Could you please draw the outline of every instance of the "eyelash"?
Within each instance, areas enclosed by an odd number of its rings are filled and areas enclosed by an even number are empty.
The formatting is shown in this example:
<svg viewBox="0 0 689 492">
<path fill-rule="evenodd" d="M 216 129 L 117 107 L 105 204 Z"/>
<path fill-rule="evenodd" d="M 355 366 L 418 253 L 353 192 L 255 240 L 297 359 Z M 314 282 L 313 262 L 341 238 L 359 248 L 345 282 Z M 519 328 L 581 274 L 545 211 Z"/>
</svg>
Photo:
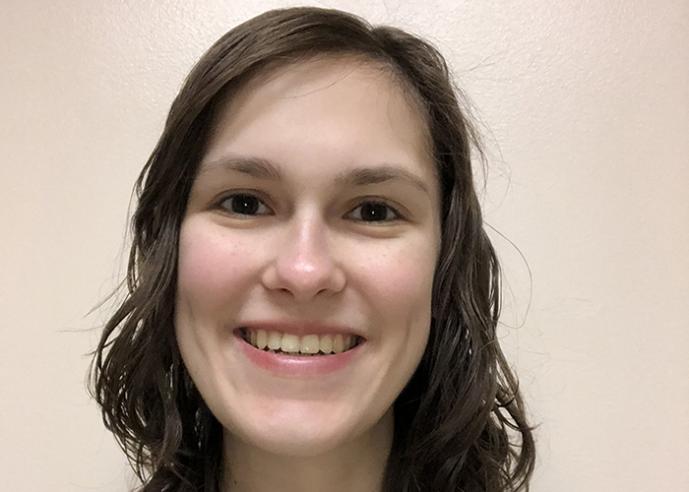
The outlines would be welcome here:
<svg viewBox="0 0 689 492">
<path fill-rule="evenodd" d="M 365 204 L 382 205 L 392 212 L 394 216 L 392 219 L 367 221 L 366 220 L 358 219 L 355 221 L 370 224 L 383 224 L 392 223 L 404 219 L 403 215 L 394 207 L 382 200 L 377 199 L 363 200 L 353 211 Z M 222 206 L 226 202 L 236 197 L 247 197 L 254 198 L 265 205 L 261 199 L 253 193 L 247 192 L 236 192 L 224 196 L 217 202 L 217 207 L 221 209 L 226 213 L 235 216 L 252 217 L 259 216 L 262 214 L 252 215 L 233 212 Z"/>
</svg>

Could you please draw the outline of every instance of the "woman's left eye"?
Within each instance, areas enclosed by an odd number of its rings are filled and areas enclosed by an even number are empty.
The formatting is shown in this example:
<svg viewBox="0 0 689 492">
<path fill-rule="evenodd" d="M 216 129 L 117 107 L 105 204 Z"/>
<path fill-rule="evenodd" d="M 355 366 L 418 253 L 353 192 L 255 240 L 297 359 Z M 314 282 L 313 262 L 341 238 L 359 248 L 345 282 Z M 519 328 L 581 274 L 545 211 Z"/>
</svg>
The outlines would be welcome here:
<svg viewBox="0 0 689 492">
<path fill-rule="evenodd" d="M 361 219 L 357 219 L 358 221 L 365 222 L 393 222 L 402 218 L 401 214 L 397 210 L 383 202 L 379 201 L 366 201 L 354 209 L 355 210 L 361 209 L 360 213 Z M 390 211 L 394 217 L 389 219 Z M 372 220 L 366 220 L 366 218 L 370 218 Z"/>
</svg>

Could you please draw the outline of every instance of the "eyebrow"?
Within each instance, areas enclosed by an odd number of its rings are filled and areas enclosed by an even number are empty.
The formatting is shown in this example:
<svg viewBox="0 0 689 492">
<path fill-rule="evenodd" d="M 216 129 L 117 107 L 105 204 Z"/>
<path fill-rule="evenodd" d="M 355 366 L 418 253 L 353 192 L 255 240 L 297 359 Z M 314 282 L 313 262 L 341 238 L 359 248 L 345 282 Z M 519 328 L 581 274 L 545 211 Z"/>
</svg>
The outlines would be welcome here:
<svg viewBox="0 0 689 492">
<path fill-rule="evenodd" d="M 338 185 L 364 186 L 396 180 L 407 182 L 430 196 L 428 188 L 422 179 L 413 173 L 394 165 L 387 164 L 374 167 L 359 167 L 339 172 L 335 177 L 334 182 Z M 267 159 L 256 157 L 233 157 L 229 158 L 223 158 L 201 164 L 200 176 L 218 168 L 227 171 L 233 171 L 248 175 L 258 179 L 277 181 L 282 180 L 282 173 L 279 166 Z"/>
</svg>

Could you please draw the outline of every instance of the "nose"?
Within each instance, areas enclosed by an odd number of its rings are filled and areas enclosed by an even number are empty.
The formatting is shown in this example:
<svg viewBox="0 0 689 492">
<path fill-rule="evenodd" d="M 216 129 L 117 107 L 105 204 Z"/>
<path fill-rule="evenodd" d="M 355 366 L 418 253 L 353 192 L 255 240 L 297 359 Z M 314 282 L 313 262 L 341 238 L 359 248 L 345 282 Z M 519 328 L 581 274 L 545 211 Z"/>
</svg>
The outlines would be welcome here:
<svg viewBox="0 0 689 492">
<path fill-rule="evenodd" d="M 270 262 L 262 275 L 262 282 L 268 290 L 290 293 L 296 303 L 308 302 L 318 295 L 330 296 L 342 290 L 346 282 L 345 274 L 341 266 L 330 250 L 327 238 L 327 228 L 318 217 L 295 220 L 285 228 L 286 234 L 278 236 L 270 257 Z"/>
</svg>

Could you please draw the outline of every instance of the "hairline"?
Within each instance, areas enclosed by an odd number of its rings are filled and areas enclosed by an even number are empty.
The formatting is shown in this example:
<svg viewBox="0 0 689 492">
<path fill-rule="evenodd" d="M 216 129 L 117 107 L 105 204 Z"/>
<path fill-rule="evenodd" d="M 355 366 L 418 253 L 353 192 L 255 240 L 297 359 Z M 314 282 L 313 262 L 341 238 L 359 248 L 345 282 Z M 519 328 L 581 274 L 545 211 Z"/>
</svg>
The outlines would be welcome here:
<svg viewBox="0 0 689 492">
<path fill-rule="evenodd" d="M 268 60 L 260 66 L 241 74 L 216 94 L 217 100 L 211 103 L 212 116 L 209 121 L 207 137 L 213 135 L 217 128 L 219 115 L 232 101 L 239 93 L 245 90 L 252 84 L 263 84 L 278 76 L 280 71 L 293 66 L 330 60 L 341 60 L 353 64 L 358 68 L 374 69 L 390 77 L 393 83 L 400 89 L 405 100 L 410 107 L 417 112 L 421 122 L 424 148 L 422 153 L 432 165 L 431 172 L 441 187 L 441 174 L 435 159 L 431 117 L 425 100 L 409 78 L 393 60 L 383 55 L 377 55 L 355 50 L 342 50 L 332 51 L 324 50 L 297 54 L 288 58 Z M 205 150 L 198 158 L 195 174 L 198 174 L 200 166 L 205 154 Z"/>
</svg>

